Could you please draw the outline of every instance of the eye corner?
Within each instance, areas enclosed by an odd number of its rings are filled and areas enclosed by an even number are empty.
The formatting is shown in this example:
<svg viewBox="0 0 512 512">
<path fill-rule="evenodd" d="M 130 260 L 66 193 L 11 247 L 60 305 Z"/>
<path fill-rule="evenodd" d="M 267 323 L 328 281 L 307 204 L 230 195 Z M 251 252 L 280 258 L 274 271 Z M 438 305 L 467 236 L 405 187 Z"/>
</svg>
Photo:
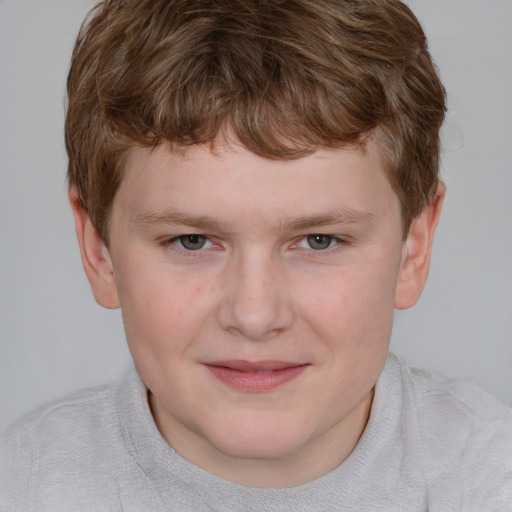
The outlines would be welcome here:
<svg viewBox="0 0 512 512">
<path fill-rule="evenodd" d="M 351 242 L 348 237 L 318 232 L 308 233 L 303 235 L 291 244 L 290 248 L 294 250 L 304 251 L 309 254 L 317 256 L 320 256 L 327 253 L 333 253 L 336 251 L 345 249 Z"/>
<path fill-rule="evenodd" d="M 171 236 L 166 236 L 159 239 L 159 244 L 165 248 L 172 248 L 178 252 L 191 254 L 196 253 L 204 252 L 204 250 L 212 249 L 218 247 L 218 244 L 212 241 L 211 237 L 200 233 L 182 233 L 182 234 Z"/>
</svg>

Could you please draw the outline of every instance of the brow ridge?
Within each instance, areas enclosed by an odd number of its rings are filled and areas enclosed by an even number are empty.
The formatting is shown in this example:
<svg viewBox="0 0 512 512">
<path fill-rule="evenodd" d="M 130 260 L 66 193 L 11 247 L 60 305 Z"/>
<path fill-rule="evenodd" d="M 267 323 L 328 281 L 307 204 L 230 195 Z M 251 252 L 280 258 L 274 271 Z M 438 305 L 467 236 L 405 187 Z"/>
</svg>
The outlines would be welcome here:
<svg viewBox="0 0 512 512">
<path fill-rule="evenodd" d="M 301 216 L 289 219 L 284 224 L 284 228 L 292 230 L 302 230 L 316 227 L 339 224 L 345 224 L 368 221 L 373 218 L 373 214 L 369 212 L 366 212 L 350 208 L 348 209 L 330 211 L 325 213 Z"/>
<path fill-rule="evenodd" d="M 166 209 L 161 211 L 149 212 L 138 215 L 135 220 L 135 223 L 148 226 L 171 225 L 184 225 L 204 229 L 220 229 L 224 227 L 217 221 L 207 216 L 189 214 L 176 209 Z"/>
<path fill-rule="evenodd" d="M 335 210 L 323 213 L 293 217 L 280 222 L 278 226 L 280 230 L 285 230 L 298 231 L 322 226 L 355 223 L 369 221 L 375 216 L 371 213 L 349 208 L 347 209 Z M 214 219 L 208 216 L 190 214 L 176 209 L 172 208 L 159 211 L 149 212 L 138 215 L 135 220 L 136 224 L 149 226 L 172 225 L 183 225 L 195 228 L 227 231 L 226 226 Z"/>
</svg>

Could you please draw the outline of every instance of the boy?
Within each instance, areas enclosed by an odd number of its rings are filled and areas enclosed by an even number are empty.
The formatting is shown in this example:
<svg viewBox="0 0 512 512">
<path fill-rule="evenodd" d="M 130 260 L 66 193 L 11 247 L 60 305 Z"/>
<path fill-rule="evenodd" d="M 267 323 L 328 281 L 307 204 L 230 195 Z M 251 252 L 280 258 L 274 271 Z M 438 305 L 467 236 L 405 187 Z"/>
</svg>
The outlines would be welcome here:
<svg viewBox="0 0 512 512">
<path fill-rule="evenodd" d="M 397 1 L 177 1 L 103 1 L 79 34 L 68 82 L 69 105 L 66 126 L 70 192 L 83 264 L 97 301 L 105 307 L 122 309 L 127 339 L 136 368 L 119 385 L 85 391 L 41 410 L 7 433 L 2 442 L 1 505 L 7 510 L 507 510 L 512 500 L 512 413 L 478 389 L 409 369 L 387 352 L 394 308 L 408 308 L 417 300 L 427 277 L 432 239 L 445 193 L 438 179 L 439 131 L 445 112 L 444 91 L 429 56 L 421 27 L 407 7 Z"/>
</svg>

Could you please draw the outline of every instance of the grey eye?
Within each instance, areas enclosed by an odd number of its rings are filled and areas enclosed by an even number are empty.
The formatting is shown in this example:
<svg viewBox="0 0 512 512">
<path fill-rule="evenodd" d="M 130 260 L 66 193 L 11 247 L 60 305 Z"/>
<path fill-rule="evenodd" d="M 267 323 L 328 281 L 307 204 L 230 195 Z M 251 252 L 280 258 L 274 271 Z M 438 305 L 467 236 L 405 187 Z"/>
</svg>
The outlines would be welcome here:
<svg viewBox="0 0 512 512">
<path fill-rule="evenodd" d="M 203 248 L 208 240 L 205 236 L 201 235 L 197 235 L 191 234 L 193 235 L 183 235 L 178 238 L 179 243 L 184 249 L 192 251 L 198 250 Z"/>
<path fill-rule="evenodd" d="M 329 248 L 332 242 L 332 237 L 328 235 L 318 234 L 312 234 L 307 236 L 307 242 L 310 248 L 316 250 L 323 250 Z"/>
</svg>

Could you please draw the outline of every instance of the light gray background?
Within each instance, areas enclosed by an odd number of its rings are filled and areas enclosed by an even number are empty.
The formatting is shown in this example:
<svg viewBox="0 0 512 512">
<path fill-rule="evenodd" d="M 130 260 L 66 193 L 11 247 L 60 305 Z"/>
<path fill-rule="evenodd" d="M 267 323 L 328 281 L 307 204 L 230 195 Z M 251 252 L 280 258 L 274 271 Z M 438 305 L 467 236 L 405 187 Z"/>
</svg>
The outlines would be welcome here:
<svg viewBox="0 0 512 512">
<path fill-rule="evenodd" d="M 124 340 L 119 312 L 103 310 L 94 301 L 82 271 L 65 186 L 66 159 L 63 142 L 64 92 L 69 57 L 78 26 L 92 2 L 88 0 L 0 0 L 0 429 L 39 404 L 79 388 L 115 379 L 131 361 Z M 419 303 L 411 310 L 397 313 L 392 347 L 413 364 L 433 369 L 445 375 L 471 378 L 512 405 L 512 87 L 512 0 L 409 0 L 426 29 L 430 45 L 449 93 L 450 110 L 444 132 L 443 177 L 449 189 L 435 247 L 429 283 Z"/>
</svg>

